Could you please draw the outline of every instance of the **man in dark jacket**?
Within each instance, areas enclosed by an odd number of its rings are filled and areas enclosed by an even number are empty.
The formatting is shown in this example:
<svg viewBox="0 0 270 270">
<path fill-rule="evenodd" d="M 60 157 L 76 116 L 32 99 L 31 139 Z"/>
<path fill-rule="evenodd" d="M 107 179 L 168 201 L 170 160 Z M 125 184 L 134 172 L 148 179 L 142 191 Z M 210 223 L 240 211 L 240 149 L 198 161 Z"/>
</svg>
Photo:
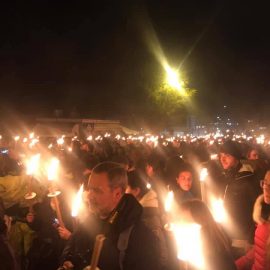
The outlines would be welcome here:
<svg viewBox="0 0 270 270">
<path fill-rule="evenodd" d="M 103 162 L 95 167 L 89 179 L 88 188 L 89 186 L 89 201 L 90 209 L 92 213 L 87 222 L 81 225 L 75 233 L 71 237 L 62 255 L 62 265 L 67 269 L 81 270 L 86 266 L 90 264 L 90 261 L 94 247 L 95 238 L 97 234 L 104 234 L 106 238 L 99 258 L 98 267 L 102 270 L 154 270 L 159 269 L 158 260 L 157 239 L 153 233 L 141 222 L 142 207 L 133 196 L 125 193 L 127 182 L 127 177 L 125 169 L 119 163 L 107 162 Z"/>
<path fill-rule="evenodd" d="M 222 146 L 220 152 L 220 162 L 223 168 L 224 179 L 223 180 L 223 188 L 224 205 L 229 215 L 231 227 L 227 230 L 232 240 L 232 246 L 238 249 L 244 250 L 251 239 L 255 229 L 252 217 L 253 207 L 255 201 L 259 193 L 259 185 L 254 179 L 254 175 L 251 168 L 250 168 L 240 163 L 241 153 L 238 143 L 231 141 L 227 141 Z"/>
</svg>

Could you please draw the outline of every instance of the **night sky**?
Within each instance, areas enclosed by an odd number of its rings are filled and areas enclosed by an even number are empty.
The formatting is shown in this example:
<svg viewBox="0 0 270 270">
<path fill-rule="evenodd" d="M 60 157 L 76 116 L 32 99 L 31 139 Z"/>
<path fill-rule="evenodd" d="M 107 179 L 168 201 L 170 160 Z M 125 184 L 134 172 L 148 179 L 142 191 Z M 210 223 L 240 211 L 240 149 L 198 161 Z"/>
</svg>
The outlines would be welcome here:
<svg viewBox="0 0 270 270">
<path fill-rule="evenodd" d="M 163 74 L 163 69 L 152 52 L 146 34 L 151 30 L 156 36 L 169 63 L 174 67 L 182 63 L 182 68 L 188 78 L 191 87 L 198 90 L 194 100 L 194 113 L 210 119 L 219 113 L 223 105 L 227 105 L 231 116 L 240 119 L 249 117 L 258 120 L 266 120 L 270 112 L 269 105 L 270 94 L 268 88 L 270 84 L 269 16 L 267 7 L 260 1 L 221 1 L 198 0 L 180 1 L 163 0 L 141 1 L 77 1 L 37 0 L 35 1 L 9 1 L 1 6 L 0 78 L 1 100 L 1 112 L 11 109 L 19 113 L 38 116 L 51 116 L 55 109 L 63 110 L 63 116 L 77 115 L 83 117 L 111 118 L 115 119 L 149 117 L 153 115 L 154 108 L 147 91 L 156 84 Z"/>
</svg>

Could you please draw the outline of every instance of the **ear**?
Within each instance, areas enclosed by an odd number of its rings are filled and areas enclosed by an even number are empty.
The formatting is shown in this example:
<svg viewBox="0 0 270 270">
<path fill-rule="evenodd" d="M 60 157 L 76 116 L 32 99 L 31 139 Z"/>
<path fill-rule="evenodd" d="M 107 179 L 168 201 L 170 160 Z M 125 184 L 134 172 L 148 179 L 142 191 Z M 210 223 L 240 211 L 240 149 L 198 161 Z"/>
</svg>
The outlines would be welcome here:
<svg viewBox="0 0 270 270">
<path fill-rule="evenodd" d="M 114 196 L 116 200 L 120 200 L 123 195 L 122 188 L 118 187 L 116 188 L 115 188 L 113 192 L 114 194 Z"/>
<path fill-rule="evenodd" d="M 138 187 L 134 189 L 133 188 L 134 194 L 134 195 L 136 198 L 139 197 L 140 193 L 141 193 L 141 189 Z"/>
</svg>

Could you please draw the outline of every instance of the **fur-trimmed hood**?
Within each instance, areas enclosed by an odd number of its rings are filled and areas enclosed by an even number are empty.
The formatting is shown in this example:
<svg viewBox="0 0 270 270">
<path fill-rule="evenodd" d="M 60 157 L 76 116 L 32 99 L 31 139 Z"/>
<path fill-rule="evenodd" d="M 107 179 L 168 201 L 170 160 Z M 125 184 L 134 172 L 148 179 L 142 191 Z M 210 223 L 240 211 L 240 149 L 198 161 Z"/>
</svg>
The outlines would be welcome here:
<svg viewBox="0 0 270 270">
<path fill-rule="evenodd" d="M 253 217 L 254 221 L 258 224 L 262 224 L 268 221 L 270 222 L 270 214 L 266 220 L 263 216 L 262 218 L 262 206 L 264 202 L 264 196 L 263 194 L 259 196 L 256 201 L 254 207 L 253 213 Z"/>
<path fill-rule="evenodd" d="M 155 191 L 151 190 L 150 190 L 141 198 L 140 203 L 143 207 L 153 207 L 157 208 L 159 206 L 158 203 L 157 195 Z"/>
</svg>

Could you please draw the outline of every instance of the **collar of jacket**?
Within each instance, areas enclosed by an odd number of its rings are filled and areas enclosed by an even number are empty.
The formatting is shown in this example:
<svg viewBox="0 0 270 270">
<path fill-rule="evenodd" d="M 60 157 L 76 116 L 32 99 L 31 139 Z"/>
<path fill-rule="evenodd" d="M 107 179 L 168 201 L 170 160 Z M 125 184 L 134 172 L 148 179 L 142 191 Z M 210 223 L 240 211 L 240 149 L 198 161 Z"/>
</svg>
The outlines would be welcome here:
<svg viewBox="0 0 270 270">
<path fill-rule="evenodd" d="M 239 163 L 236 167 L 231 169 L 231 170 L 224 171 L 224 174 L 227 179 L 229 179 L 229 182 L 233 180 L 239 180 L 253 175 L 253 172 L 252 167 L 247 164 L 243 164 Z"/>
<path fill-rule="evenodd" d="M 116 208 L 111 214 L 112 215 L 108 218 L 108 222 L 111 219 L 109 218 L 114 216 L 114 217 L 111 223 L 112 229 L 114 231 L 118 233 L 120 233 L 129 227 L 133 225 L 138 221 L 141 219 L 143 208 L 133 195 L 129 194 L 124 194 Z"/>
<path fill-rule="evenodd" d="M 156 192 L 152 190 L 150 190 L 141 198 L 140 203 L 143 207 L 153 207 L 158 208 L 158 201 Z"/>
</svg>

